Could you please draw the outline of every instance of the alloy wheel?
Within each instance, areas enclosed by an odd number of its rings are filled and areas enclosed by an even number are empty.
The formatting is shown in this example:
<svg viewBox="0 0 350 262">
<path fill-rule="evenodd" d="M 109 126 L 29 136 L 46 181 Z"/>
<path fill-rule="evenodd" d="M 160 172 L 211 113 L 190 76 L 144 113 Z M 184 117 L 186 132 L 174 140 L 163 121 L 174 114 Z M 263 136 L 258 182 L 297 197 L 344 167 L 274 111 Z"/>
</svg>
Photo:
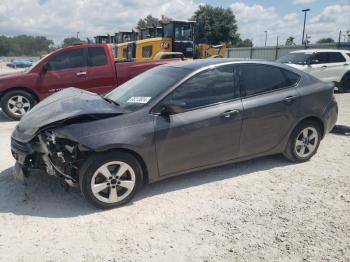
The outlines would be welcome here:
<svg viewBox="0 0 350 262">
<path fill-rule="evenodd" d="M 113 161 L 105 164 L 98 168 L 93 175 L 91 181 L 91 190 L 95 198 L 105 203 L 111 204 L 112 203 L 116 203 L 121 201 L 131 194 L 135 186 L 136 178 L 135 173 L 132 167 L 126 163 L 121 161 Z"/>
<path fill-rule="evenodd" d="M 10 98 L 7 103 L 8 110 L 13 114 L 17 116 L 22 116 L 31 109 L 31 105 L 29 100 L 25 97 L 21 95 L 17 95 Z"/>
<path fill-rule="evenodd" d="M 296 155 L 301 158 L 306 158 L 313 154 L 317 147 L 319 136 L 318 138 L 318 133 L 316 129 L 313 127 L 306 127 L 299 133 L 296 139 L 295 146 L 294 150 L 295 150 Z"/>
</svg>

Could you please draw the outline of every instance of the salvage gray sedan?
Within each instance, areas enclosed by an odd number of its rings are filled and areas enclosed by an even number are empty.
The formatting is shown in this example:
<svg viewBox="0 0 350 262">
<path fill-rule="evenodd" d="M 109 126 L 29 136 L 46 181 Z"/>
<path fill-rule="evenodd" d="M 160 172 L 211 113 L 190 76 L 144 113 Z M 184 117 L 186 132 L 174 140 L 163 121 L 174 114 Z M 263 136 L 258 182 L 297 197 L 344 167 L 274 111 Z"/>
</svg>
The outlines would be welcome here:
<svg viewBox="0 0 350 262">
<path fill-rule="evenodd" d="M 334 126 L 337 118 L 337 104 L 334 97 L 332 84 L 322 82 L 307 74 L 292 68 L 276 63 L 252 61 L 235 61 L 227 59 L 208 59 L 161 66 L 150 70 L 127 82 L 103 97 L 89 92 L 73 88 L 66 89 L 51 96 L 36 106 L 22 118 L 12 135 L 12 152 L 16 162 L 14 173 L 16 177 L 27 178 L 32 171 L 39 170 L 62 178 L 70 184 L 79 184 L 82 192 L 87 201 L 101 208 L 110 208 L 129 202 L 143 183 L 149 183 L 180 174 L 266 155 L 282 153 L 291 161 L 300 162 L 309 160 L 317 151 L 321 140 Z"/>
</svg>

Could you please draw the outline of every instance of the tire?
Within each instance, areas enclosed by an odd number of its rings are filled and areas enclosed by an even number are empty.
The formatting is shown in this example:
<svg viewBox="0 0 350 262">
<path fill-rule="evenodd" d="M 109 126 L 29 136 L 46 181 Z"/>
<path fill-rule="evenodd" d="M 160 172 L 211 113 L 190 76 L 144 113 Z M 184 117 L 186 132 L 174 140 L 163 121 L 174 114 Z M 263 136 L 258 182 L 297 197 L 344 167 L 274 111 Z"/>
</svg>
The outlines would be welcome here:
<svg viewBox="0 0 350 262">
<path fill-rule="evenodd" d="M 343 93 L 344 93 L 350 90 L 350 74 L 348 74 L 344 76 L 340 84 L 339 91 Z"/>
<path fill-rule="evenodd" d="M 317 151 L 322 137 L 321 134 L 321 129 L 318 123 L 314 121 L 310 120 L 305 120 L 296 127 L 292 133 L 285 149 L 284 156 L 291 161 L 296 163 L 305 162 L 311 159 L 315 155 Z M 305 139 L 305 133 L 306 135 L 307 139 Z M 307 130 L 307 132 L 304 131 Z"/>
<path fill-rule="evenodd" d="M 3 95 L 1 99 L 0 103 L 2 110 L 7 117 L 13 120 L 20 120 L 22 116 L 35 106 L 37 102 L 36 98 L 33 95 L 26 91 L 22 90 L 11 90 Z"/>
<path fill-rule="evenodd" d="M 95 154 L 91 156 L 85 161 L 80 169 L 79 176 L 79 182 L 81 191 L 85 199 L 91 204 L 99 208 L 104 209 L 113 208 L 125 204 L 131 200 L 141 186 L 143 181 L 143 174 L 141 166 L 137 159 L 132 154 L 121 152 L 107 152 L 105 153 Z M 118 174 L 119 170 L 122 173 Z"/>
</svg>

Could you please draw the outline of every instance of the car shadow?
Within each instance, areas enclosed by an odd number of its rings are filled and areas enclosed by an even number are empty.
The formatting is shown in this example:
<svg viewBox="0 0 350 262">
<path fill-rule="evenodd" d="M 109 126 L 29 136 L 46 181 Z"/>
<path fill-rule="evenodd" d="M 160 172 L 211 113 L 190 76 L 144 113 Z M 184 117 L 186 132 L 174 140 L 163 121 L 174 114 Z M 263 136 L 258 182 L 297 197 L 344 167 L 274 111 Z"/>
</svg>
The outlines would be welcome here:
<svg viewBox="0 0 350 262">
<path fill-rule="evenodd" d="M 11 120 L 5 116 L 1 109 L 0 110 L 0 123 L 5 122 L 12 122 L 15 120 Z"/>
<path fill-rule="evenodd" d="M 332 128 L 331 133 L 339 135 L 350 136 L 350 126 L 340 125 L 335 125 L 333 129 Z"/>
<path fill-rule="evenodd" d="M 24 185 L 12 177 L 12 168 L 8 168 L 0 173 L 0 213 L 10 213 L 18 215 L 58 218 L 62 218 L 80 216 L 102 211 L 91 206 L 85 201 L 77 188 L 73 188 L 67 191 L 61 184 L 60 179 L 51 176 L 39 174 L 33 174 L 28 180 L 28 184 Z M 128 204 L 129 206 L 136 202 L 146 198 L 164 194 L 168 192 L 195 187 L 200 185 L 233 178 L 244 175 L 254 175 L 254 172 L 272 169 L 278 167 L 286 166 L 292 164 L 281 156 L 274 156 L 264 157 L 252 160 L 196 172 L 171 178 L 149 185 L 145 185 L 135 197 L 133 201 Z"/>
</svg>

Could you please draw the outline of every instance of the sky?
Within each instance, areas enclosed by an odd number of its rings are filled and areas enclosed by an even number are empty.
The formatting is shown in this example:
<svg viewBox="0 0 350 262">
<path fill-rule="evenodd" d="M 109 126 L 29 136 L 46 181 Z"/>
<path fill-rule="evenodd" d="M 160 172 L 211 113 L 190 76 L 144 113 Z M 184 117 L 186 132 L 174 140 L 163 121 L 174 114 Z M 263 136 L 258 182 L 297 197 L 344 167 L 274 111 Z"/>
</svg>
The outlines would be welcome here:
<svg viewBox="0 0 350 262">
<path fill-rule="evenodd" d="M 97 35 L 112 34 L 119 31 L 132 30 L 139 18 L 151 14 L 159 18 L 162 14 L 175 19 L 189 19 L 200 4 L 207 4 L 231 8 L 236 17 L 239 32 L 242 38 L 248 38 L 253 40 L 255 46 L 263 45 L 265 40 L 265 31 L 267 31 L 267 45 L 276 45 L 277 35 L 280 43 L 284 43 L 287 37 L 294 36 L 296 43 L 301 42 L 304 16 L 301 10 L 307 8 L 312 9 L 307 15 L 306 32 L 310 37 L 311 42 L 315 42 L 321 38 L 330 37 L 337 41 L 340 29 L 345 35 L 350 29 L 350 0 L 282 0 L 278 1 L 266 0 L 248 0 L 244 1 L 224 0 L 219 1 L 207 0 L 105 0 L 0 0 L 0 35 L 12 36 L 20 34 L 43 35 L 55 41 L 55 44 L 60 44 L 65 37 L 74 36 L 79 32 L 79 36 L 83 39 Z"/>
</svg>

